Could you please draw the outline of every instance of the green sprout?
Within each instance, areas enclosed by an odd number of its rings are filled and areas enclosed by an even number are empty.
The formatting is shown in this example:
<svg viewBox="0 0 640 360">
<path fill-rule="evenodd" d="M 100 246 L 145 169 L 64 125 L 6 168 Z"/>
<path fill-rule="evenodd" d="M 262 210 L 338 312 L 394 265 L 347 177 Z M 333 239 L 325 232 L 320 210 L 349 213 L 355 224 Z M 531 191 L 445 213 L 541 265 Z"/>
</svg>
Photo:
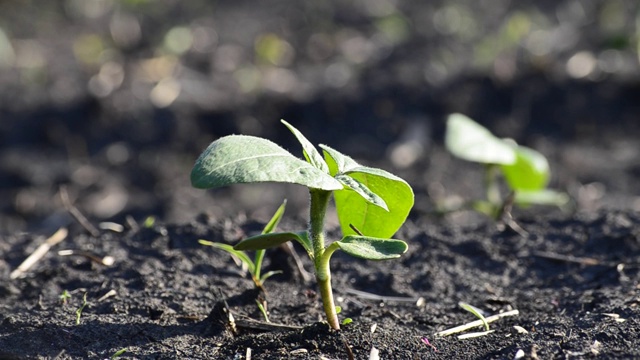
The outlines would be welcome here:
<svg viewBox="0 0 640 360">
<path fill-rule="evenodd" d="M 486 168 L 485 180 L 486 200 L 476 201 L 472 204 L 473 208 L 494 218 L 499 218 L 508 202 L 513 202 L 521 206 L 534 205 L 549 205 L 562 206 L 568 202 L 568 196 L 564 193 L 559 192 L 546 188 L 550 178 L 550 169 L 547 159 L 539 152 L 530 148 L 516 144 L 512 139 L 501 139 L 495 136 L 488 130 L 464 115 L 460 114 L 451 114 L 448 118 L 445 139 L 446 148 L 455 156 L 465 160 L 485 164 Z M 512 194 L 503 202 L 498 184 L 497 177 L 501 172 Z"/>
<path fill-rule="evenodd" d="M 308 188 L 310 195 L 309 230 L 263 234 L 246 239 L 234 246 L 235 250 L 257 250 L 271 248 L 290 241 L 296 241 L 303 247 L 314 264 L 314 269 L 328 323 L 334 330 L 340 328 L 331 285 L 330 258 L 337 249 L 355 257 L 372 260 L 394 259 L 404 254 L 409 246 L 402 240 L 390 239 L 404 223 L 414 203 L 413 191 L 406 181 L 384 170 L 360 165 L 351 158 L 325 145 L 320 145 L 323 155 L 294 127 L 282 120 L 301 144 L 306 161 L 301 160 L 271 141 L 253 136 L 233 135 L 223 137 L 213 142 L 198 158 L 191 173 L 191 184 L 197 188 L 214 188 L 243 183 L 275 182 L 299 184 Z M 326 245 L 324 226 L 326 210 L 333 194 L 343 238 Z"/>
<path fill-rule="evenodd" d="M 82 313 L 84 309 L 87 305 L 87 293 L 85 292 L 83 296 L 83 302 L 81 306 L 76 310 L 76 325 L 80 325 L 80 321 Z"/>
<path fill-rule="evenodd" d="M 476 316 L 482 323 L 485 328 L 485 332 L 490 330 L 489 324 L 486 319 L 481 310 L 476 307 L 464 302 L 459 302 L 458 304 L 460 307 Z"/>
<path fill-rule="evenodd" d="M 110 358 L 110 360 L 113 360 L 118 358 L 124 354 L 127 350 L 127 348 L 123 348 L 114 353 Z"/>
<path fill-rule="evenodd" d="M 68 300 L 71 298 L 71 294 L 65 289 L 59 296 L 59 298 L 63 305 L 67 304 Z"/>
<path fill-rule="evenodd" d="M 199 244 L 211 246 L 225 251 L 240 260 L 247 269 L 253 280 L 256 287 L 261 290 L 264 290 L 263 284 L 271 276 L 281 273 L 283 271 L 270 271 L 263 274 L 261 273 L 263 258 L 264 260 L 265 249 L 259 249 L 255 251 L 254 259 L 253 260 L 243 251 L 234 249 L 231 245 L 221 243 L 217 243 L 201 239 L 199 241 Z M 286 205 L 286 199 L 279 208 L 278 208 L 273 216 L 263 229 L 262 235 L 272 233 L 279 223 L 284 213 Z"/>
</svg>

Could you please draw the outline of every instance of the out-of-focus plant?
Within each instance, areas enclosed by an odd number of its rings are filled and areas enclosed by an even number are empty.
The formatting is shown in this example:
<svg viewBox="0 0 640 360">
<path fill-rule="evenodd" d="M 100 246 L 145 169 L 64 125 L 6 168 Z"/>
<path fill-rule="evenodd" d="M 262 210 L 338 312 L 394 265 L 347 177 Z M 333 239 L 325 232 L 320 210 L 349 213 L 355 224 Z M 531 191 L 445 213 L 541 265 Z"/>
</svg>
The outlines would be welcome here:
<svg viewBox="0 0 640 360">
<path fill-rule="evenodd" d="M 464 115 L 455 113 L 448 116 L 445 140 L 446 148 L 455 156 L 465 160 L 481 163 L 485 165 L 486 171 L 485 177 L 486 199 L 473 201 L 471 206 L 476 210 L 497 219 L 502 213 L 508 201 L 522 206 L 535 205 L 549 205 L 562 206 L 568 202 L 568 196 L 564 193 L 555 191 L 547 188 L 551 173 L 547 158 L 539 152 L 530 148 L 519 145 L 514 141 L 509 139 L 501 139 L 495 136 L 488 130 Z M 509 189 L 510 193 L 504 201 L 500 189 L 497 177 L 502 174 Z"/>
</svg>

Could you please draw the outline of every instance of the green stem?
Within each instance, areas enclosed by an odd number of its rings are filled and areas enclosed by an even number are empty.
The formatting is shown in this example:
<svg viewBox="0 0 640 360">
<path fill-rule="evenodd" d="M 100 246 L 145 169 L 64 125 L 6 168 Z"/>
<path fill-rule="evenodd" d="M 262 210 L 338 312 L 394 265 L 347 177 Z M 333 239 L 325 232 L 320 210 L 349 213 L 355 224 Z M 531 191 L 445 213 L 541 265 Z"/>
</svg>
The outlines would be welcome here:
<svg viewBox="0 0 640 360">
<path fill-rule="evenodd" d="M 488 202 L 493 205 L 492 216 L 495 219 L 498 215 L 498 211 L 497 209 L 501 207 L 502 202 L 497 178 L 499 169 L 498 166 L 499 165 L 491 164 L 486 165 L 485 179 L 484 179 Z"/>
<path fill-rule="evenodd" d="M 261 277 L 261 270 L 263 259 L 265 254 L 265 250 L 263 249 L 259 249 L 261 250 L 256 250 L 254 260 L 254 268 L 255 266 L 254 274 L 255 280 L 256 278 L 259 284 L 256 285 L 262 286 Z"/>
<path fill-rule="evenodd" d="M 330 191 L 315 189 L 310 189 L 310 222 L 309 235 L 313 248 L 315 272 L 323 303 L 323 307 L 329 324 L 333 329 L 339 330 L 340 328 L 334 302 L 331 284 L 331 276 L 329 264 L 329 259 L 332 251 L 325 256 L 324 221 L 326 211 L 331 194 Z"/>
</svg>

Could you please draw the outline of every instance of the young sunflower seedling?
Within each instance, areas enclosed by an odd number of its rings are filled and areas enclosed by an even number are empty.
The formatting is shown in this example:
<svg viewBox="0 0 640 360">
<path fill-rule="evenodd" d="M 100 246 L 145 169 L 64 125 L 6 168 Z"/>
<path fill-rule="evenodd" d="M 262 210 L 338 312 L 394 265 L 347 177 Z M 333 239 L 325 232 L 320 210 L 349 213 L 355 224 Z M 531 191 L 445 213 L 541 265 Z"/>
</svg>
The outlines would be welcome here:
<svg viewBox="0 0 640 360">
<path fill-rule="evenodd" d="M 486 166 L 485 180 L 486 200 L 473 201 L 472 206 L 475 210 L 497 219 L 501 217 L 509 206 L 513 203 L 525 206 L 530 205 L 550 205 L 561 206 L 566 204 L 569 200 L 566 194 L 546 188 L 550 178 L 550 169 L 547 159 L 539 152 L 530 148 L 516 144 L 513 140 L 497 138 L 488 130 L 462 114 L 451 114 L 448 118 L 445 139 L 446 148 L 455 156 L 465 160 L 481 163 Z M 497 177 L 499 173 L 503 175 L 510 192 L 504 201 L 500 193 Z"/>
<path fill-rule="evenodd" d="M 361 165 L 349 157 L 325 145 L 320 145 L 323 155 L 295 128 L 283 120 L 283 124 L 293 133 L 301 144 L 306 161 L 299 159 L 271 141 L 253 136 L 233 135 L 221 138 L 213 142 L 198 158 L 191 173 L 191 184 L 197 188 L 214 188 L 243 183 L 277 182 L 298 184 L 308 188 L 310 195 L 309 225 L 307 230 L 264 234 L 245 239 L 234 246 L 234 250 L 259 250 L 274 247 L 292 240 L 302 245 L 314 264 L 315 273 L 328 322 L 333 329 L 340 328 L 333 297 L 329 262 L 332 255 L 338 249 L 352 256 L 372 260 L 395 259 L 407 251 L 407 245 L 404 241 L 388 238 L 394 235 L 406 219 L 414 202 L 413 191 L 406 181 L 383 170 Z M 328 245 L 325 241 L 324 221 L 327 208 L 333 194 L 343 238 Z M 358 234 L 350 225 L 358 229 L 363 235 Z"/>
</svg>

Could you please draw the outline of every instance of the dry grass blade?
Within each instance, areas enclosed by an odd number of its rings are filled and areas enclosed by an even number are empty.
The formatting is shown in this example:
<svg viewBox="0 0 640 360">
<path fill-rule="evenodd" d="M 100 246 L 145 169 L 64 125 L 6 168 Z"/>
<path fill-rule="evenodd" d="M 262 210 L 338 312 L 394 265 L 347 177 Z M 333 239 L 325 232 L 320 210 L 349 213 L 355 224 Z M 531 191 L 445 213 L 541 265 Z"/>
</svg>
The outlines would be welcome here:
<svg viewBox="0 0 640 360">
<path fill-rule="evenodd" d="M 38 261 L 49 251 L 51 247 L 59 243 L 66 238 L 68 234 L 68 230 L 65 228 L 60 228 L 50 237 L 42 244 L 18 266 L 19 267 L 10 274 L 10 278 L 13 279 L 20 277 L 24 273 L 30 268 Z"/>
<path fill-rule="evenodd" d="M 483 326 L 483 321 L 477 320 L 472 322 L 459 326 L 439 332 L 434 335 L 438 336 L 442 336 L 442 337 L 461 332 L 476 327 Z M 517 316 L 520 312 L 517 310 L 512 310 L 506 312 L 490 316 L 485 318 L 486 322 L 489 323 L 496 321 L 504 317 L 513 316 Z"/>
<path fill-rule="evenodd" d="M 92 236 L 97 237 L 100 235 L 100 231 L 93 225 L 89 221 L 71 202 L 67 191 L 65 186 L 61 186 L 59 191 L 64 206 L 67 210 L 76 220 L 83 227 L 89 232 Z"/>
</svg>

